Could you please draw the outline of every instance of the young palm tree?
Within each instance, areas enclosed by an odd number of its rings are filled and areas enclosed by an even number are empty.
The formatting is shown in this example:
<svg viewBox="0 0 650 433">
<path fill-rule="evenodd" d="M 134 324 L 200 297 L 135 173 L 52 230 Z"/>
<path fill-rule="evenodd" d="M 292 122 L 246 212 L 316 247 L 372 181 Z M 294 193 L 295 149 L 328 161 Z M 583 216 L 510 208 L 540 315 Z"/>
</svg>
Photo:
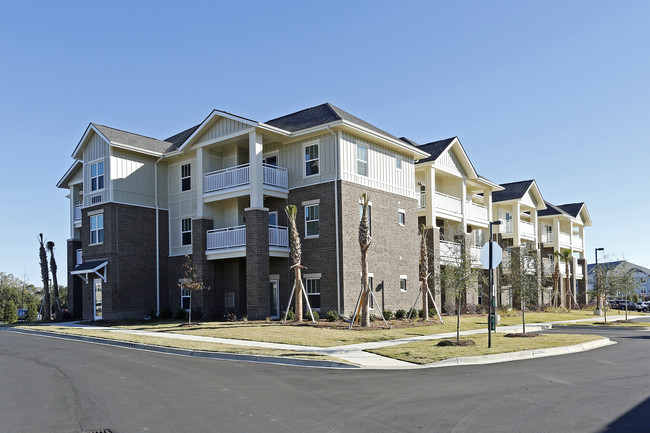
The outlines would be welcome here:
<svg viewBox="0 0 650 433">
<path fill-rule="evenodd" d="M 53 241 L 49 241 L 46 243 L 46 247 L 50 255 L 50 268 L 52 275 L 52 280 L 54 300 L 53 303 L 55 314 L 56 319 L 59 320 L 61 319 L 61 315 L 59 295 L 57 276 L 57 266 L 56 261 L 54 257 L 54 250 L 55 244 Z"/>
<path fill-rule="evenodd" d="M 559 259 L 560 258 L 556 257 L 554 271 L 552 275 L 553 277 L 553 285 L 554 283 L 553 290 L 553 307 L 556 308 L 558 307 L 557 302 L 558 302 L 559 294 L 559 282 L 560 276 Z"/>
<path fill-rule="evenodd" d="M 559 252 L 555 251 L 554 253 L 557 258 L 565 263 L 566 285 L 567 294 L 568 302 L 568 308 L 571 309 L 573 304 L 572 303 L 572 298 L 575 302 L 572 289 L 571 291 L 569 268 L 569 262 L 573 260 L 571 253 L 571 251 L 567 249 L 564 249 Z"/>
<path fill-rule="evenodd" d="M 295 205 L 287 205 L 285 210 L 289 223 L 289 233 L 290 255 L 293 261 L 294 276 L 295 284 L 294 290 L 295 298 L 295 321 L 299 322 L 303 322 L 303 310 L 302 299 L 304 290 L 301 275 L 301 270 L 303 267 L 301 264 L 301 244 L 300 239 L 296 225 L 296 219 L 297 209 Z"/>
<path fill-rule="evenodd" d="M 368 281 L 368 275 L 367 252 L 371 242 L 369 224 L 367 212 L 369 201 L 369 196 L 365 193 L 361 194 L 362 213 L 361 220 L 359 224 L 359 233 L 358 237 L 361 253 L 362 294 L 360 302 L 361 304 L 361 327 L 367 327 L 370 322 L 370 317 L 368 305 L 368 300 L 370 293 Z"/>
<path fill-rule="evenodd" d="M 428 251 L 426 241 L 426 228 L 424 224 L 420 228 L 421 239 L 420 246 L 420 264 L 419 268 L 421 285 L 422 303 L 423 317 L 423 321 L 428 321 L 429 318 L 428 313 L 428 285 L 427 281 L 429 277 L 428 256 Z"/>
<path fill-rule="evenodd" d="M 50 305 L 49 279 L 49 275 L 47 257 L 42 233 L 40 233 L 38 238 L 40 246 L 39 247 L 39 253 L 41 272 L 41 276 L 43 284 L 44 295 L 43 306 L 42 320 L 46 321 L 50 321 L 51 310 Z"/>
</svg>

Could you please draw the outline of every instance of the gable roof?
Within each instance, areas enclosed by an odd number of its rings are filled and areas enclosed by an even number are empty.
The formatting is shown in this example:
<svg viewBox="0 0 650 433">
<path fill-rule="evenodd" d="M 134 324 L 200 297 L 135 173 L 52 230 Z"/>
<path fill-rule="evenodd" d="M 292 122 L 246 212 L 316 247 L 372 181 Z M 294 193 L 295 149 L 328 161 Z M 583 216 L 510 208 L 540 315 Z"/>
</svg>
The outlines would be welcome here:
<svg viewBox="0 0 650 433">
<path fill-rule="evenodd" d="M 163 154 L 170 146 L 169 142 L 113 128 L 102 125 L 91 123 L 101 134 L 109 140 L 110 144 L 119 147 L 131 148 L 135 150 L 140 150 L 149 153 Z"/>
<path fill-rule="evenodd" d="M 445 139 L 436 141 L 424 144 L 418 146 L 419 149 L 424 151 L 432 155 L 424 159 L 419 160 L 418 163 L 423 163 L 427 162 L 434 161 L 450 146 L 457 137 L 453 137 Z"/>
<path fill-rule="evenodd" d="M 560 215 L 571 216 L 559 207 L 550 203 L 546 201 L 545 202 L 547 208 L 542 210 L 538 211 L 538 217 L 548 216 L 555 215 Z"/>
<path fill-rule="evenodd" d="M 410 139 L 405 137 L 399 137 L 399 140 L 406 142 L 406 143 L 416 147 L 420 146 L 420 144 L 419 144 L 413 140 Z"/>
<path fill-rule="evenodd" d="M 344 120 L 372 131 L 389 137 L 398 140 L 400 139 L 387 132 L 345 111 L 329 103 L 319 105 L 302 110 L 270 120 L 264 123 L 290 132 L 294 132 L 337 121 Z"/>
<path fill-rule="evenodd" d="M 163 140 L 172 144 L 166 151 L 169 152 L 178 149 L 195 131 L 199 128 L 200 124 L 196 125 Z"/>
<path fill-rule="evenodd" d="M 524 181 L 513 182 L 507 183 L 502 183 L 500 184 L 504 189 L 500 191 L 495 191 L 492 196 L 493 202 L 508 201 L 508 200 L 521 199 L 535 182 L 534 180 L 526 180 Z"/>
<path fill-rule="evenodd" d="M 632 271 L 636 271 L 644 273 L 650 276 L 650 269 L 624 260 L 620 260 L 616 261 L 612 261 L 608 262 L 598 263 L 598 267 L 614 269 L 620 266 L 622 266 L 624 270 L 628 272 Z M 587 264 L 587 272 L 588 274 L 593 272 L 595 268 L 596 264 L 592 263 L 593 264 Z"/>
<path fill-rule="evenodd" d="M 574 217 L 578 216 L 581 210 L 584 205 L 584 203 L 570 203 L 572 204 L 567 204 L 559 205 L 559 209 L 560 208 L 565 212 L 570 215 Z"/>
</svg>

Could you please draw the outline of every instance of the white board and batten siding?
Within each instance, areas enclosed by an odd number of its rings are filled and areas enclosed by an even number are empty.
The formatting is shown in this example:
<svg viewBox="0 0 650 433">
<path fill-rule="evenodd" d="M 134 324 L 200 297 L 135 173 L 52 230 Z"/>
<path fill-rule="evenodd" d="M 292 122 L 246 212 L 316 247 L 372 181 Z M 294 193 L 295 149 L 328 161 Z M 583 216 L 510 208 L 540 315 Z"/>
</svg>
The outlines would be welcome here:
<svg viewBox="0 0 650 433">
<path fill-rule="evenodd" d="M 142 206 L 154 207 L 156 205 L 155 198 L 155 158 L 119 149 L 113 149 L 110 159 L 110 178 L 112 182 L 113 194 L 113 200 L 117 202 Z M 159 181 L 159 207 L 166 207 L 166 184 L 161 190 Z M 165 169 L 164 167 L 158 167 L 158 175 L 160 176 Z M 163 197 L 165 203 L 160 203 Z"/>
<path fill-rule="evenodd" d="M 103 203 L 109 200 L 110 177 L 109 176 L 110 171 L 109 148 L 109 143 L 93 132 L 89 138 L 87 143 L 84 147 L 83 154 L 84 204 L 85 207 L 90 206 L 99 202 Z M 91 192 L 91 164 L 104 160 L 104 189 Z M 96 203 L 92 203 L 94 197 L 100 197 L 95 199 Z"/>
<path fill-rule="evenodd" d="M 459 177 L 463 177 L 467 178 L 467 175 L 460 162 L 458 158 L 454 152 L 452 146 L 452 149 L 448 149 L 447 151 L 442 153 L 436 160 L 436 167 L 455 175 Z"/>
<path fill-rule="evenodd" d="M 168 168 L 167 190 L 169 195 L 168 201 L 169 215 L 169 235 L 170 255 L 174 256 L 187 254 L 191 254 L 192 250 L 191 245 L 181 246 L 181 220 L 187 218 L 196 218 L 197 212 L 197 186 L 198 176 L 202 175 L 197 172 L 197 166 L 195 158 L 191 157 L 186 157 L 169 163 Z M 181 166 L 188 163 L 191 163 L 191 189 L 187 191 L 181 191 Z"/>
<path fill-rule="evenodd" d="M 341 179 L 354 183 L 387 192 L 401 195 L 411 198 L 416 198 L 415 185 L 414 163 L 412 158 L 398 153 L 357 137 L 347 134 L 342 134 L 341 143 Z M 357 144 L 366 147 L 368 152 L 367 176 L 357 174 Z M 397 158 L 401 159 L 401 169 L 397 169 Z"/>
<path fill-rule="evenodd" d="M 325 134 L 288 144 L 271 143 L 265 144 L 263 149 L 264 155 L 278 154 L 278 166 L 283 167 L 288 169 L 288 183 L 290 189 L 323 182 L 332 181 L 336 179 L 336 137 L 332 134 Z M 314 144 L 318 144 L 319 160 L 319 174 L 305 177 L 305 147 Z"/>
<path fill-rule="evenodd" d="M 246 129 L 250 129 L 252 127 L 236 120 L 220 117 L 197 139 L 196 143 L 200 145 L 201 143 L 236 133 Z"/>
</svg>

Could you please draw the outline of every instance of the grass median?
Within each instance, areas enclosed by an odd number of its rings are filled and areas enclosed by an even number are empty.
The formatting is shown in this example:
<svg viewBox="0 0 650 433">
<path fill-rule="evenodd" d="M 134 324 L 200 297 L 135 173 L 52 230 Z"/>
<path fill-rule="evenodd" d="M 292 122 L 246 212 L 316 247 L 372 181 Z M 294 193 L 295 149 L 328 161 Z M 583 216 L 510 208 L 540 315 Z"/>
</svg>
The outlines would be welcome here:
<svg viewBox="0 0 650 433">
<path fill-rule="evenodd" d="M 522 351 L 574 345 L 603 338 L 596 335 L 568 334 L 543 334 L 533 338 L 515 338 L 505 337 L 504 334 L 497 333 L 492 335 L 492 348 L 487 348 L 487 335 L 462 336 L 462 340 L 473 340 L 476 345 L 472 346 L 454 346 L 440 347 L 436 344 L 441 340 L 432 340 L 391 346 L 367 351 L 376 354 L 416 364 L 427 364 L 452 358 L 478 356 Z"/>
</svg>

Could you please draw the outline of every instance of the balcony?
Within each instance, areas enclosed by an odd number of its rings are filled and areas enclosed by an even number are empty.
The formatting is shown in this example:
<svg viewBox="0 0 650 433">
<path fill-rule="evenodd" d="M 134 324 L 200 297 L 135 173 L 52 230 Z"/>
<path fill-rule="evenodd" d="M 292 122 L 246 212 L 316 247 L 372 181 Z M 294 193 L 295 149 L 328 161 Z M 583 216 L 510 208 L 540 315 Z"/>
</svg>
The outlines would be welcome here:
<svg viewBox="0 0 650 433">
<path fill-rule="evenodd" d="M 483 221 L 487 221 L 488 217 L 488 212 L 486 206 L 469 201 L 466 206 L 467 216 L 475 220 Z"/>
<path fill-rule="evenodd" d="M 419 195 L 419 209 L 425 209 L 426 207 L 426 193 L 424 192 L 420 192 Z"/>
<path fill-rule="evenodd" d="M 575 267 L 575 278 L 578 279 L 582 279 L 584 278 L 582 266 L 578 265 L 576 266 Z"/>
<path fill-rule="evenodd" d="M 544 243 L 553 243 L 554 241 L 554 237 L 552 232 L 544 232 L 541 236 L 541 242 Z"/>
<path fill-rule="evenodd" d="M 229 198 L 247 194 L 250 188 L 250 164 L 246 163 L 241 165 L 204 174 L 204 197 L 218 199 Z M 263 181 L 265 194 L 286 198 L 288 191 L 288 171 L 286 168 L 263 164 Z"/>
<path fill-rule="evenodd" d="M 554 270 L 554 264 L 552 260 L 548 258 L 544 257 L 546 258 L 542 258 L 542 271 L 544 275 L 549 276 L 553 274 Z"/>
<path fill-rule="evenodd" d="M 441 211 L 450 213 L 458 216 L 462 216 L 462 206 L 461 199 L 453 196 L 438 192 L 435 192 L 435 203 L 436 211 Z"/>
<path fill-rule="evenodd" d="M 82 210 L 82 205 L 75 205 L 73 211 L 73 222 L 75 227 L 77 228 L 81 227 L 82 223 L 82 215 L 81 208 Z"/>
<path fill-rule="evenodd" d="M 460 260 L 461 254 L 461 245 L 455 242 L 440 240 L 440 259 L 442 263 L 448 264 L 452 263 L 456 263 Z"/>
<path fill-rule="evenodd" d="M 559 239 L 560 245 L 568 247 L 570 247 L 571 243 L 571 235 L 568 233 L 560 231 L 559 235 Z"/>
<path fill-rule="evenodd" d="M 535 239 L 535 234 L 534 225 L 531 223 L 526 221 L 520 220 L 519 223 L 519 234 L 520 238 L 526 237 L 524 238 Z M 513 220 L 506 220 L 504 225 L 502 225 L 501 234 L 508 234 L 512 235 L 514 232 L 514 227 Z"/>
<path fill-rule="evenodd" d="M 206 254 L 209 259 L 213 259 L 239 257 L 245 257 L 246 253 L 246 225 L 235 226 L 207 231 L 207 249 Z M 268 226 L 269 256 L 288 257 L 289 248 L 288 235 L 288 228 L 281 226 Z"/>
</svg>

